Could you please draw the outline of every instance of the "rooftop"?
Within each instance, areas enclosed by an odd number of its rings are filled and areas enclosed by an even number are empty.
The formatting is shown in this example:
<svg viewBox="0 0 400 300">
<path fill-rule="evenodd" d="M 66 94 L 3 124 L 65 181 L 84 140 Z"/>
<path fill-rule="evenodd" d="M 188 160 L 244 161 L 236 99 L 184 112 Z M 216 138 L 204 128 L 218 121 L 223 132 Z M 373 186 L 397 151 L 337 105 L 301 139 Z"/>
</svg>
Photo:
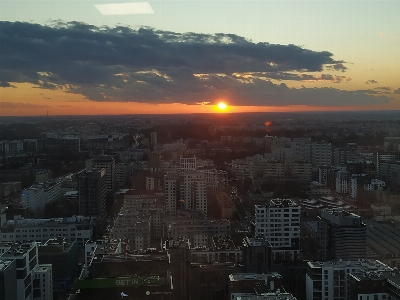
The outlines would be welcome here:
<svg viewBox="0 0 400 300">
<path fill-rule="evenodd" d="M 378 260 L 368 260 L 364 259 L 352 260 L 346 260 L 338 259 L 340 260 L 324 261 L 326 262 L 316 261 L 310 261 L 306 263 L 312 268 L 338 268 L 336 269 L 343 268 L 358 268 L 361 270 L 377 271 L 378 270 L 384 271 L 385 270 L 393 270 L 383 263 Z"/>
<path fill-rule="evenodd" d="M 230 281 L 264 281 L 264 283 L 266 279 L 271 278 L 281 279 L 282 278 L 280 274 L 275 272 L 271 272 L 273 273 L 262 274 L 254 273 L 240 273 L 230 274 L 229 277 Z"/>
</svg>

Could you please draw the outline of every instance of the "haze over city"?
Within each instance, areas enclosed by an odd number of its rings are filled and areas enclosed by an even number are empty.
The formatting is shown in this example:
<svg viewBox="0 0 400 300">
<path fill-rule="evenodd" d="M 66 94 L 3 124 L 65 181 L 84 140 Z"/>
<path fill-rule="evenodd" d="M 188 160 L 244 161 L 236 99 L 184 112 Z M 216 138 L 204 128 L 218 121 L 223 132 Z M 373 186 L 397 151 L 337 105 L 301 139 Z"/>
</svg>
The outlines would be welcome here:
<svg viewBox="0 0 400 300">
<path fill-rule="evenodd" d="M 1 0 L 0 5 L 0 116 L 56 115 L 143 114 L 232 112 L 400 110 L 399 56 L 400 40 L 399 1 L 219 1 L 152 1 L 121 6 L 120 1 L 43 1 Z M 217 105 L 222 102 L 227 105 L 221 110 Z"/>
</svg>

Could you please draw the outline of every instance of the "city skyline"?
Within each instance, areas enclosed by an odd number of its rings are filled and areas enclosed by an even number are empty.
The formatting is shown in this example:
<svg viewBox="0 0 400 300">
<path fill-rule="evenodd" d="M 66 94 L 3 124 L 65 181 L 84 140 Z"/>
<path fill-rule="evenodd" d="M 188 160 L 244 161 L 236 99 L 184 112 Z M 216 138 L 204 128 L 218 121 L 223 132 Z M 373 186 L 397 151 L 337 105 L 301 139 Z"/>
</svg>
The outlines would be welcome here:
<svg viewBox="0 0 400 300">
<path fill-rule="evenodd" d="M 400 67 L 397 50 L 400 45 L 400 20 L 395 17 L 400 8 L 399 1 L 260 1 L 156 1 L 142 2 L 143 11 L 139 10 L 138 2 L 131 3 L 132 12 L 113 10 L 111 6 L 124 1 L 42 1 L 2 0 L 0 18 L 1 67 L 0 74 L 0 116 L 27 115 L 55 115 L 199 113 L 224 112 L 382 110 L 400 110 L 400 85 L 398 78 Z M 227 103 L 227 109 L 218 109 L 219 102 Z M 102 5 L 107 7 L 109 14 L 101 10 Z"/>
</svg>

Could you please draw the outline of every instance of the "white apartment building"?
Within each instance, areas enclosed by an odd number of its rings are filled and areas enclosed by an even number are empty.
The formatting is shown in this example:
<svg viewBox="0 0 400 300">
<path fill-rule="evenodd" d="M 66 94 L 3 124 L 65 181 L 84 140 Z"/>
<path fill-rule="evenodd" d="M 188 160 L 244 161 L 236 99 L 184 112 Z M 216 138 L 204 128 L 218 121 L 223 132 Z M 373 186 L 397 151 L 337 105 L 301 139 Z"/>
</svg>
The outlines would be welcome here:
<svg viewBox="0 0 400 300">
<path fill-rule="evenodd" d="M 300 251 L 299 247 L 300 235 L 300 206 L 290 199 L 273 199 L 265 205 L 255 205 L 255 234 L 262 236 L 269 241 L 273 249 L 274 259 L 295 260 L 298 256 Z"/>
<path fill-rule="evenodd" d="M 194 157 L 180 157 L 180 169 L 181 171 L 185 171 L 196 170 L 197 168 L 196 161 L 196 157 L 192 156 Z"/>
<path fill-rule="evenodd" d="M 71 241 L 76 240 L 79 246 L 83 247 L 87 241 L 93 239 L 93 228 L 92 219 L 80 216 L 75 217 L 48 219 L 21 219 L 9 220 L 0 230 L 0 242 L 21 242 L 34 241 L 43 243 L 50 239 L 59 237 L 60 238 L 64 238 Z"/>
</svg>

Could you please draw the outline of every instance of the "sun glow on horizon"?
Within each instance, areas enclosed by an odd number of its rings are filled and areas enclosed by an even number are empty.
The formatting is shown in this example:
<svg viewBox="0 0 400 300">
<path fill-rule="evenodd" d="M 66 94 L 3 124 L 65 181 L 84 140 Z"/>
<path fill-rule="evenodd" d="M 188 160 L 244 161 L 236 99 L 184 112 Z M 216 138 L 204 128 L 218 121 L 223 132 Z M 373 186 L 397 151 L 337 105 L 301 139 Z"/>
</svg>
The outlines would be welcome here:
<svg viewBox="0 0 400 300">
<path fill-rule="evenodd" d="M 227 108 L 227 104 L 226 104 L 223 102 L 219 102 L 218 105 L 217 104 L 219 110 L 225 110 Z"/>
</svg>

